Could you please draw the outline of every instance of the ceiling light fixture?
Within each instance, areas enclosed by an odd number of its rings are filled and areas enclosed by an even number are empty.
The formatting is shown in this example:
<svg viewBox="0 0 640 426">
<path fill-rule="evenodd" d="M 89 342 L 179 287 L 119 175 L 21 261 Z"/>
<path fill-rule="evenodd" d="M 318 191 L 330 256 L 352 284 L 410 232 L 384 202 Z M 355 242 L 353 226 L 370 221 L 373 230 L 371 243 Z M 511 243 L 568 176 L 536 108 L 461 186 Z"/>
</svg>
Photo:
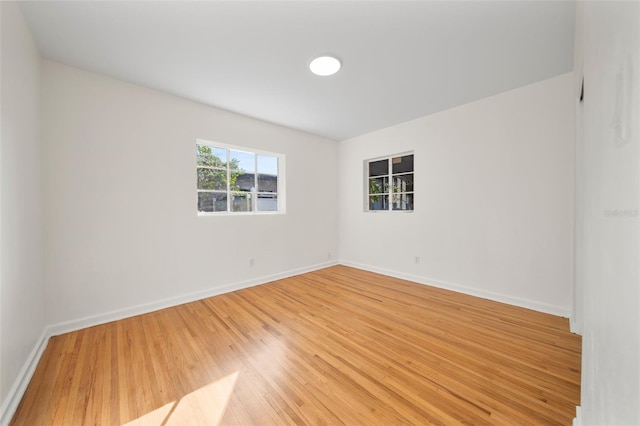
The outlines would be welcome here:
<svg viewBox="0 0 640 426">
<path fill-rule="evenodd" d="M 319 76 L 329 76 L 335 74 L 341 67 L 341 62 L 334 57 L 328 56 L 323 56 L 316 58 L 309 64 L 310 71 Z"/>
</svg>

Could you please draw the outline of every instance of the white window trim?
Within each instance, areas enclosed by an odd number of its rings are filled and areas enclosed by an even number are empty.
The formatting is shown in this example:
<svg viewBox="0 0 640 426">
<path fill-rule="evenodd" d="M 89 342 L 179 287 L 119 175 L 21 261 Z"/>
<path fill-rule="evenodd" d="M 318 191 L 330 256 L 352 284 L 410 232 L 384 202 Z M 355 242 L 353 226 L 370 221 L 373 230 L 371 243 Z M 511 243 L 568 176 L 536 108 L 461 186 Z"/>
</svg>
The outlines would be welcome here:
<svg viewBox="0 0 640 426">
<path fill-rule="evenodd" d="M 249 193 L 252 194 L 252 205 L 254 210 L 246 212 L 219 211 L 217 212 L 201 212 L 196 209 L 196 213 L 198 217 L 218 216 L 241 216 L 264 215 L 277 215 L 286 213 L 286 157 L 284 154 L 261 150 L 248 147 L 220 143 L 203 139 L 196 139 L 196 145 L 205 145 L 210 147 L 249 153 L 256 155 L 256 162 L 258 155 L 270 156 L 278 158 L 278 189 L 277 193 L 278 199 L 278 211 L 256 211 L 255 208 L 257 201 L 257 196 L 259 193 L 256 188 Z M 195 188 L 196 188 L 195 197 L 196 195 L 195 205 L 197 206 L 199 192 L 210 192 L 198 189 L 197 175 L 196 177 Z M 196 156 L 195 160 L 196 170 L 199 166 Z M 232 191 L 226 190 L 228 196 Z M 227 175 L 230 171 L 227 167 Z M 229 180 L 229 176 L 227 176 L 227 183 Z M 257 177 L 257 168 L 255 173 Z"/>
<path fill-rule="evenodd" d="M 371 213 L 413 213 L 415 210 L 415 187 L 414 191 L 404 192 L 414 194 L 414 208 L 411 210 L 394 210 L 393 208 L 382 210 L 373 210 L 369 209 L 369 163 L 382 160 L 389 160 L 396 157 L 400 157 L 410 155 L 414 155 L 414 165 L 413 172 L 399 173 L 395 175 L 400 175 L 412 173 L 414 176 L 414 186 L 415 184 L 416 175 L 415 158 L 415 151 L 408 151 L 399 153 L 370 158 L 363 161 L 363 206 L 364 212 Z M 390 200 L 393 193 L 392 190 L 392 178 L 393 174 L 391 168 L 386 176 L 390 176 L 389 187 L 389 194 Z M 388 205 L 392 206 L 391 199 Z"/>
</svg>

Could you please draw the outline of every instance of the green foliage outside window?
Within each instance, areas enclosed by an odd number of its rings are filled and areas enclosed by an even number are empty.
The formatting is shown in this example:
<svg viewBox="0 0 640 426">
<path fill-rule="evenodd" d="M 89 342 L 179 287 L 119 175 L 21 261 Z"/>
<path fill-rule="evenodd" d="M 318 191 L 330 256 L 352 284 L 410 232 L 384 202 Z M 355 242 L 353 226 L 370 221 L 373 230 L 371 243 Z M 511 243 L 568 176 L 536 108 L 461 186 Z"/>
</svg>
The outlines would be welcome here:
<svg viewBox="0 0 640 426">
<path fill-rule="evenodd" d="M 227 163 L 213 152 L 212 147 L 197 144 L 197 156 L 198 166 L 197 170 L 198 178 L 198 189 L 205 190 L 212 190 L 227 191 Z M 238 177 L 246 172 L 239 168 L 239 161 L 236 159 L 232 159 L 229 164 L 229 189 L 233 191 L 241 190 L 237 184 Z"/>
</svg>

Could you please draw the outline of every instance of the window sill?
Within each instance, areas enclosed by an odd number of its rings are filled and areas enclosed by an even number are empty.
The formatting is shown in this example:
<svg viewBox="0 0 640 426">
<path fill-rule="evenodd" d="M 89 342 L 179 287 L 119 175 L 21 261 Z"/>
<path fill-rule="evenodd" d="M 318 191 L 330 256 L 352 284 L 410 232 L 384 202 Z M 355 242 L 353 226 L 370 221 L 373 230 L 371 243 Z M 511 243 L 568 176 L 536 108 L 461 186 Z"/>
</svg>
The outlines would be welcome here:
<svg viewBox="0 0 640 426">
<path fill-rule="evenodd" d="M 270 211 L 266 212 L 197 212 L 197 217 L 215 217 L 236 216 L 251 216 L 274 215 L 282 215 L 287 213 L 284 211 Z"/>
<path fill-rule="evenodd" d="M 412 213 L 416 210 L 364 210 L 365 213 Z"/>
</svg>

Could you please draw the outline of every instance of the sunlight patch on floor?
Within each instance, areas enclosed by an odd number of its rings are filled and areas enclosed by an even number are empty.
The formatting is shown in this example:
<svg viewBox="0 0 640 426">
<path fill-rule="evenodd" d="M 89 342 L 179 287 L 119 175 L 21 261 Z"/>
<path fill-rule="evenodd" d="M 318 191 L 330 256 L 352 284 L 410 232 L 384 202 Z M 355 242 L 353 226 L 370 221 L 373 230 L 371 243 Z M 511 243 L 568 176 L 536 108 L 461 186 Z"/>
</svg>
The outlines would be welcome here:
<svg viewBox="0 0 640 426">
<path fill-rule="evenodd" d="M 188 394 L 177 401 L 169 403 L 134 420 L 123 426 L 171 425 L 218 425 L 223 417 L 240 372 L 235 372 L 199 389 Z"/>
</svg>

